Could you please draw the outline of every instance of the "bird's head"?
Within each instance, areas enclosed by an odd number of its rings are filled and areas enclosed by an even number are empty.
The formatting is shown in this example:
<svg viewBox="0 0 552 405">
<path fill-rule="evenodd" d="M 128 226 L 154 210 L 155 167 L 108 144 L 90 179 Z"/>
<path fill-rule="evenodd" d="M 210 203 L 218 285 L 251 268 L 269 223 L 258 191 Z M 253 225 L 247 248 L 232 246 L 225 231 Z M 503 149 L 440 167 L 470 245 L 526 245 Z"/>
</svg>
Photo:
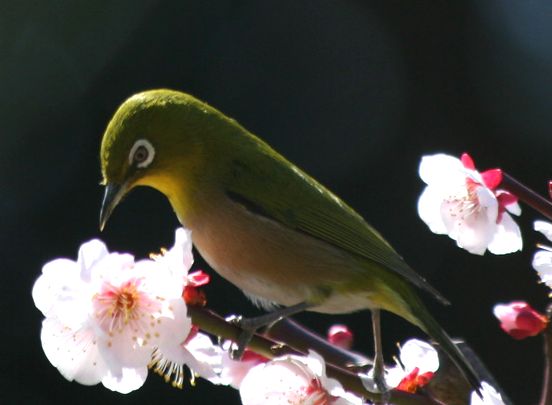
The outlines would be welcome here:
<svg viewBox="0 0 552 405">
<path fill-rule="evenodd" d="M 125 195 L 136 186 L 143 185 L 156 188 L 170 198 L 172 190 L 179 187 L 184 187 L 193 174 L 198 172 L 198 167 L 201 163 L 201 149 L 204 143 L 197 129 L 204 127 L 203 123 L 207 116 L 217 112 L 204 103 L 187 94 L 175 91 L 162 89 L 146 91 L 135 95 L 126 100 L 118 109 L 109 123 L 102 139 L 100 155 L 101 167 L 105 192 L 100 215 L 100 230 L 104 227 L 113 210 Z"/>
</svg>

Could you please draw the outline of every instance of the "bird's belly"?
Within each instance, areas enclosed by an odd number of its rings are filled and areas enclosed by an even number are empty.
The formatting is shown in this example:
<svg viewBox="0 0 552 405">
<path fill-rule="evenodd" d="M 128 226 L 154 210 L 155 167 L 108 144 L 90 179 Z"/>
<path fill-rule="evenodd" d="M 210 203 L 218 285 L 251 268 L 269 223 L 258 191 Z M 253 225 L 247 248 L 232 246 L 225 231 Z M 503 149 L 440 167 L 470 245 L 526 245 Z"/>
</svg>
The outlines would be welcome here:
<svg viewBox="0 0 552 405">
<path fill-rule="evenodd" d="M 333 297 L 332 291 L 342 283 L 357 264 L 350 255 L 321 241 L 286 227 L 272 220 L 250 212 L 246 208 L 229 201 L 224 209 L 215 210 L 192 223 L 192 240 L 202 256 L 219 274 L 244 291 L 244 293 L 262 305 L 270 302 L 287 306 L 306 301 L 321 304 L 321 312 L 348 312 L 369 307 L 369 296 L 365 291 L 350 300 L 346 297 Z"/>
</svg>

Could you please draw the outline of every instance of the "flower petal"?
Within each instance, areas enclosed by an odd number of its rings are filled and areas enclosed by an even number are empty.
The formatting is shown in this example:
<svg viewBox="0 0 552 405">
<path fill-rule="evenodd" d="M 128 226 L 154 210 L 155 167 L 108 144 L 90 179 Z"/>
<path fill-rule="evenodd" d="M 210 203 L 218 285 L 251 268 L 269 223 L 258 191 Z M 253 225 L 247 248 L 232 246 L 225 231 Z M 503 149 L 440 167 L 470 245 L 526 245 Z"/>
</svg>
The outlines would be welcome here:
<svg viewBox="0 0 552 405">
<path fill-rule="evenodd" d="M 442 188 L 450 188 L 451 184 L 463 184 L 465 180 L 465 176 L 466 170 L 459 159 L 445 154 L 437 154 L 429 156 L 423 156 L 419 168 L 419 175 L 426 184 Z"/>
<path fill-rule="evenodd" d="M 401 348 L 400 355 L 400 359 L 408 373 L 411 372 L 414 368 L 418 368 L 421 375 L 422 374 L 428 372 L 435 372 L 439 367 L 439 358 L 436 350 L 429 343 L 416 339 L 409 339 Z"/>
<path fill-rule="evenodd" d="M 212 382 L 215 382 L 222 367 L 223 350 L 218 345 L 214 345 L 209 336 L 202 333 L 198 333 L 190 340 L 189 340 L 181 350 L 184 354 L 183 358 L 180 361 L 185 364 L 197 375 Z"/>
<path fill-rule="evenodd" d="M 544 221 L 538 220 L 534 222 L 534 229 L 537 231 L 542 233 L 548 240 L 552 241 L 552 223 L 551 223 Z"/>
<path fill-rule="evenodd" d="M 94 265 L 94 264 L 102 259 L 109 254 L 106 245 L 101 241 L 97 239 L 94 239 L 81 245 L 78 254 L 78 258 L 77 263 L 80 269 L 82 280 L 89 281 L 90 274 L 90 270 Z"/>
<path fill-rule="evenodd" d="M 501 222 L 497 224 L 495 232 L 491 241 L 488 246 L 488 250 L 492 253 L 497 255 L 502 254 L 506 254 L 522 250 L 523 244 L 520 228 L 508 213 L 503 213 Z"/>
<path fill-rule="evenodd" d="M 419 216 L 423 220 L 433 233 L 440 234 L 447 234 L 448 232 L 447 228 L 443 220 L 443 216 L 441 214 L 441 206 L 443 199 L 442 195 L 436 187 L 427 186 L 419 198 L 417 207 Z"/>
<path fill-rule="evenodd" d="M 503 176 L 502 173 L 501 169 L 496 168 L 498 169 L 491 169 L 481 173 L 481 176 L 486 187 L 492 190 L 494 190 L 499 186 L 502 181 Z"/>
<path fill-rule="evenodd" d="M 74 292 L 74 286 L 78 284 L 79 278 L 78 269 L 76 263 L 68 259 L 57 259 L 44 264 L 41 275 L 36 281 L 33 287 L 32 294 L 35 306 L 46 316 L 53 311 L 54 313 L 60 300 L 63 301 L 65 295 L 71 296 Z"/>
<path fill-rule="evenodd" d="M 540 250 L 535 253 L 532 264 L 534 268 L 537 272 L 542 282 L 546 284 L 550 288 L 552 288 L 552 252 L 544 250 Z"/>
<path fill-rule="evenodd" d="M 138 389 L 143 385 L 147 377 L 148 371 L 147 367 L 132 368 L 123 368 L 115 375 L 111 370 L 105 375 L 101 382 L 108 389 L 124 394 L 126 394 Z"/>
<path fill-rule="evenodd" d="M 99 353 L 94 334 L 90 328 L 85 328 L 75 331 L 66 327 L 56 319 L 47 318 L 42 322 L 41 340 L 43 349 L 48 359 L 68 381 L 75 381 L 85 385 L 93 385 L 99 383 L 107 371 L 107 365 Z"/>
</svg>

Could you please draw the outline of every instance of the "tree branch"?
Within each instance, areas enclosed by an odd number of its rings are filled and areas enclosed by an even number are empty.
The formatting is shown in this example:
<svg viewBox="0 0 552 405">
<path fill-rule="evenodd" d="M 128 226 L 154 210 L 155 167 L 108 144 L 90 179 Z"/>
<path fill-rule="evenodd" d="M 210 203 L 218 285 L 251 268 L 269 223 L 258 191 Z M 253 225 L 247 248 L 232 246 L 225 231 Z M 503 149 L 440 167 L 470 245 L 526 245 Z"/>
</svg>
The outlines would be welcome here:
<svg viewBox="0 0 552 405">
<path fill-rule="evenodd" d="M 192 323 L 210 334 L 226 339 L 236 341 L 240 333 L 241 329 L 210 310 L 196 306 L 188 306 L 188 312 L 192 319 Z M 367 391 L 357 373 L 327 362 L 327 375 L 340 381 L 345 390 L 380 404 L 383 399 L 381 395 Z M 288 345 L 280 343 L 259 335 L 255 335 L 247 347 L 252 350 L 270 359 L 287 354 L 304 355 L 307 353 L 295 349 Z M 391 390 L 386 398 L 389 403 L 400 405 L 434 405 L 439 404 L 428 397 L 395 390 Z M 301 341 L 300 345 L 303 349 L 308 348 L 320 347 L 320 337 L 302 327 L 295 329 L 294 343 Z M 341 353 L 337 355 L 333 352 L 334 359 L 366 359 L 355 353 Z M 299 338 L 302 329 L 304 332 L 303 337 Z M 343 350 L 339 351 L 348 352 Z"/>
</svg>

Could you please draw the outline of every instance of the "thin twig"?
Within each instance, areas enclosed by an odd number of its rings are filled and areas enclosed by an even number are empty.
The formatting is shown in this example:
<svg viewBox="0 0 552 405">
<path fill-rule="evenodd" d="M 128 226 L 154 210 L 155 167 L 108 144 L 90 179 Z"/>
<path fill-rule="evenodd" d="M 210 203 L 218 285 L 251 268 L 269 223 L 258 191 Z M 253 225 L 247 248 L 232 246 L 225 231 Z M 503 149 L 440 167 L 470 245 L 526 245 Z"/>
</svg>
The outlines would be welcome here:
<svg viewBox="0 0 552 405">
<path fill-rule="evenodd" d="M 522 201 L 552 221 L 552 202 L 542 196 L 526 186 L 505 172 L 502 172 L 503 178 L 500 186 L 502 188 L 518 197 Z"/>
</svg>

